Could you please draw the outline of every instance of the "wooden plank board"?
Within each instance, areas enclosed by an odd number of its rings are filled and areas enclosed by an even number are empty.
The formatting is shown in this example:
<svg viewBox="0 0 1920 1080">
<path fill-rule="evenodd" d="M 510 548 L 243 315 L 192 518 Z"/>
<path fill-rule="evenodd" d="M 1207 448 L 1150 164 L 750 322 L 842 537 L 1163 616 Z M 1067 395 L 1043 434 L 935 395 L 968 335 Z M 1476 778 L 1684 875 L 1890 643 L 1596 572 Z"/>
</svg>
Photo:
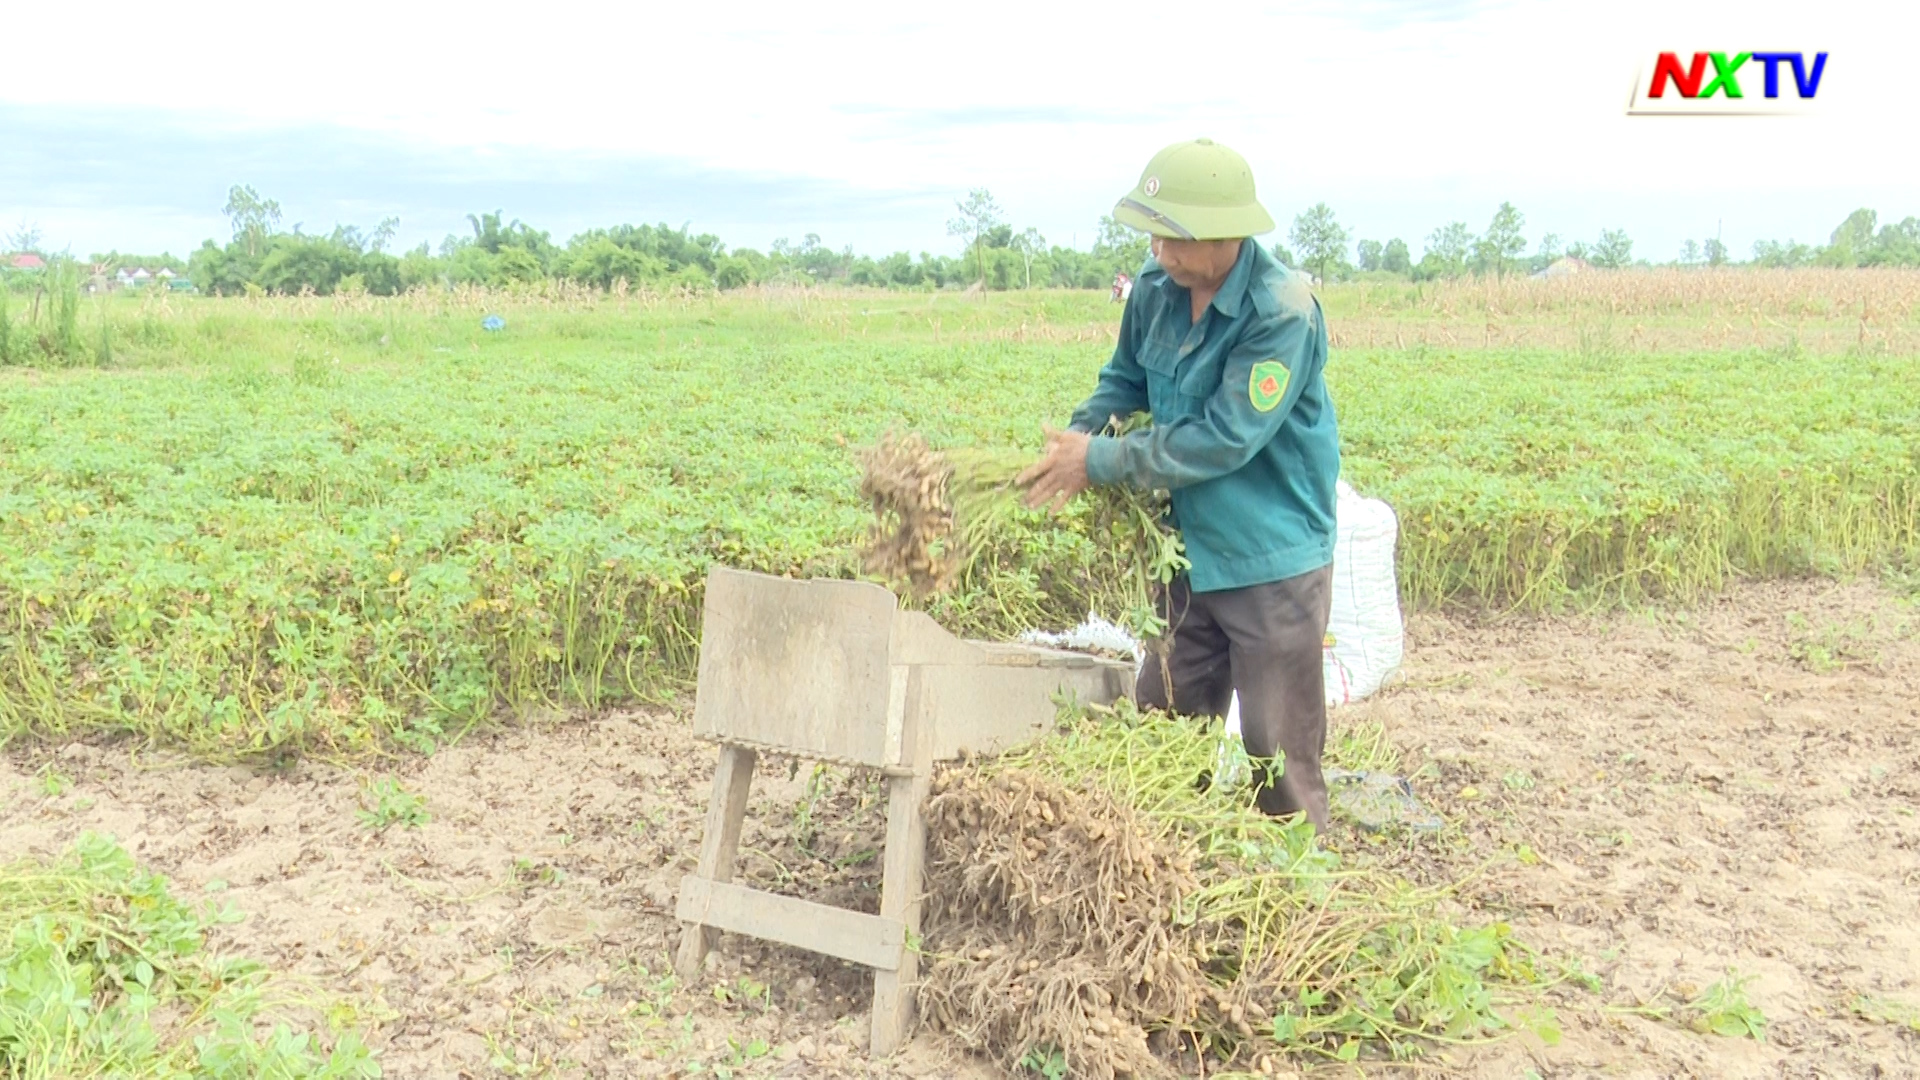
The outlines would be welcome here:
<svg viewBox="0 0 1920 1080">
<path fill-rule="evenodd" d="M 896 764 L 885 759 L 890 672 L 888 655 L 897 601 L 886 589 L 866 582 L 792 579 L 715 567 L 707 578 L 694 719 L 695 733 L 876 767 Z"/>
<path fill-rule="evenodd" d="M 895 970 L 900 964 L 905 942 L 905 926 L 901 921 L 764 892 L 729 883 L 711 882 L 691 874 L 683 880 L 676 915 L 681 920 L 790 945 L 883 970 Z"/>
<path fill-rule="evenodd" d="M 1052 729 L 1058 712 L 1051 698 L 1057 691 L 1068 690 L 1082 702 L 1108 704 L 1131 691 L 1131 667 L 1090 657 L 1075 657 L 1076 663 L 1055 665 L 1046 655 L 1030 663 L 1023 662 L 974 666 L 927 666 L 914 669 L 925 685 L 923 699 L 931 727 L 933 760 L 954 760 L 964 751 L 975 755 L 1001 752 Z M 1019 654 L 1006 653 L 1010 660 Z"/>
</svg>

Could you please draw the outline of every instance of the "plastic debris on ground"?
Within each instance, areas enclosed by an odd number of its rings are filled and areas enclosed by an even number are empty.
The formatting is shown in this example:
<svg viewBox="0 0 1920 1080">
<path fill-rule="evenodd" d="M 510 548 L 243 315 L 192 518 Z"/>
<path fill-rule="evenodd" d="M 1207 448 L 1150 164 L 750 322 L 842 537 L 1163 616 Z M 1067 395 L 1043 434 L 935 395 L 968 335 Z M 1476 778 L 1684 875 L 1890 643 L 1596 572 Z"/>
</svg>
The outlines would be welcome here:
<svg viewBox="0 0 1920 1080">
<path fill-rule="evenodd" d="M 1068 631 L 1060 633 L 1031 630 L 1021 633 L 1019 643 L 1079 651 L 1098 651 L 1121 656 L 1131 656 L 1137 665 L 1144 659 L 1144 651 L 1140 642 L 1128 631 L 1091 612 L 1084 622 Z"/>
<path fill-rule="evenodd" d="M 1405 778 L 1385 773 L 1326 769 L 1324 775 L 1328 785 L 1331 809 L 1352 819 L 1363 828 L 1374 831 L 1398 827 L 1419 831 L 1434 831 L 1444 827 L 1444 820 L 1420 801 Z"/>
</svg>

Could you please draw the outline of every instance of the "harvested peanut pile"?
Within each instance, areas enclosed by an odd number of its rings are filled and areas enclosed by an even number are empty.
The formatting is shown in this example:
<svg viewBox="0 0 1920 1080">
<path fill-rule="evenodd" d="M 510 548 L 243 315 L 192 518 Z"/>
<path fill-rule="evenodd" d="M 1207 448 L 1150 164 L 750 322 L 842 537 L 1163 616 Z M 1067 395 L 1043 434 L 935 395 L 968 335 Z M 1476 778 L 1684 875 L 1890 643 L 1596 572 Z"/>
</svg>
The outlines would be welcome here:
<svg viewBox="0 0 1920 1080">
<path fill-rule="evenodd" d="M 1422 1053 L 1436 1036 L 1455 1042 L 1499 1037 L 1533 1011 L 1548 978 L 1535 972 L 1536 956 L 1498 927 L 1456 927 L 1434 892 L 1418 892 L 1386 873 L 1350 866 L 1317 844 L 1308 825 L 1269 819 L 1252 807 L 1250 790 L 1194 783 L 1213 763 L 1218 727 L 1136 710 L 1124 701 L 1074 714 L 1061 732 L 996 759 L 968 761 L 943 771 L 931 794 L 921 1014 L 929 1025 L 1006 1068 L 1048 1063 L 1088 1077 L 1173 1075 L 1202 1067 L 1273 1073 L 1300 1059 L 1404 1058 Z"/>
<path fill-rule="evenodd" d="M 928 1022 L 1010 1069 L 1033 1046 L 1061 1048 L 1074 1075 L 1152 1074 L 1161 1066 L 1149 1048 L 1148 1032 L 1188 1024 L 1209 996 L 1190 928 L 1177 925 L 1177 913 L 1197 883 L 1183 855 L 1149 836 L 1129 809 L 1102 792 L 1078 793 L 1031 771 L 1010 771 L 989 778 L 964 772 L 946 774 L 930 802 L 928 948 L 934 955 L 919 998 Z"/>
</svg>

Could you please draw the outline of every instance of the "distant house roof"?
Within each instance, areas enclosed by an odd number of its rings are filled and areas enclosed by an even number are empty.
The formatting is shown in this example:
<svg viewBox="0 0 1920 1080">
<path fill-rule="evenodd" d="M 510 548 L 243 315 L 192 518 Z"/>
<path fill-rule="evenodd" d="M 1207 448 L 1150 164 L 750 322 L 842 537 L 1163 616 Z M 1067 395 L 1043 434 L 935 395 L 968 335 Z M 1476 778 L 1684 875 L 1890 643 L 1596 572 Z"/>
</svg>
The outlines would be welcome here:
<svg viewBox="0 0 1920 1080">
<path fill-rule="evenodd" d="M 1555 260 L 1542 270 L 1538 272 L 1538 276 L 1553 278 L 1591 270 L 1593 266 L 1585 260 L 1576 257 L 1564 256 Z"/>
<path fill-rule="evenodd" d="M 45 269 L 47 264 L 40 256 L 29 253 L 10 256 L 7 261 L 8 268 L 19 270 L 38 270 Z"/>
</svg>

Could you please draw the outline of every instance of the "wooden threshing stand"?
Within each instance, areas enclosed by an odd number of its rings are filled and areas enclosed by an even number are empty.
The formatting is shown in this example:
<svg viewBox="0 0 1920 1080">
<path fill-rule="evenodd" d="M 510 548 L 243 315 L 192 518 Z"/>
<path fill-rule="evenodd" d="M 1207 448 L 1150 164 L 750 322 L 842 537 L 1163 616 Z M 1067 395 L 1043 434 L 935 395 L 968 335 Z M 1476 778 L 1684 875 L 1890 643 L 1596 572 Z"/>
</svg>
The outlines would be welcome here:
<svg viewBox="0 0 1920 1080">
<path fill-rule="evenodd" d="M 863 964 L 876 970 L 870 1053 L 884 1058 L 899 1046 L 911 1014 L 917 956 L 906 944 L 919 930 L 925 833 L 922 812 L 934 763 L 969 753 L 994 753 L 1048 729 L 1056 717 L 1055 694 L 1064 690 L 1086 702 L 1109 703 L 1130 690 L 1132 665 L 1052 649 L 965 641 L 942 629 L 923 613 L 901 610 L 893 593 L 877 585 L 847 581 L 789 579 L 716 568 L 707 581 L 694 723 L 696 734 L 720 744 L 719 759 L 697 871 L 683 879 L 676 915 L 687 925 L 675 965 L 683 977 L 695 976 L 719 931 L 743 933 Z M 880 770 L 887 778 L 888 802 L 880 914 L 870 915 L 752 889 L 731 882 L 751 780 L 759 751 Z"/>
</svg>

